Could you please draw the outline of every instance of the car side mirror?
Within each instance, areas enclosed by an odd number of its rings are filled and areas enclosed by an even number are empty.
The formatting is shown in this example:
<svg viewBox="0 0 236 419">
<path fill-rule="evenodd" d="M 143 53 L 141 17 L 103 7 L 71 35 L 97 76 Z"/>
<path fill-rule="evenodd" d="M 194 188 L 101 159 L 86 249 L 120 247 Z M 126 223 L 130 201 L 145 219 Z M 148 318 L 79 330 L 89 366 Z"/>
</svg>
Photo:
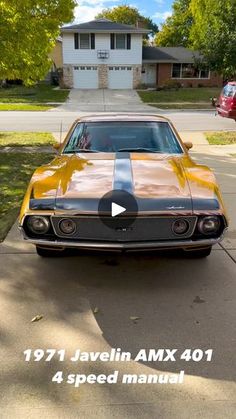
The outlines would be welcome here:
<svg viewBox="0 0 236 419">
<path fill-rule="evenodd" d="M 61 145 L 60 143 L 54 143 L 53 146 L 53 148 L 57 151 L 60 149 Z"/>
<path fill-rule="evenodd" d="M 184 145 L 187 149 L 188 150 L 192 148 L 193 146 L 192 142 L 188 141 L 189 142 L 184 142 Z"/>
</svg>

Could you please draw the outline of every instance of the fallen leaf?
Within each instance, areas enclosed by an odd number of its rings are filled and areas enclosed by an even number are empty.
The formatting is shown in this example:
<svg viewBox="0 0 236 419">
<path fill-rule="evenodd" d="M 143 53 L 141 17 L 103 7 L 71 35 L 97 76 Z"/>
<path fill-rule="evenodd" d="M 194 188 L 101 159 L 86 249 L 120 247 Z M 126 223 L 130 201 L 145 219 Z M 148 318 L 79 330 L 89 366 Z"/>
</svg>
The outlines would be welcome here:
<svg viewBox="0 0 236 419">
<path fill-rule="evenodd" d="M 34 317 L 31 321 L 31 322 L 35 322 L 40 321 L 43 317 L 43 315 L 38 315 Z"/>
<path fill-rule="evenodd" d="M 95 307 L 93 311 L 94 315 L 95 314 L 99 312 L 99 308 L 97 307 Z"/>
<path fill-rule="evenodd" d="M 195 303 L 203 303 L 206 301 L 198 296 L 197 295 L 193 301 Z"/>
</svg>

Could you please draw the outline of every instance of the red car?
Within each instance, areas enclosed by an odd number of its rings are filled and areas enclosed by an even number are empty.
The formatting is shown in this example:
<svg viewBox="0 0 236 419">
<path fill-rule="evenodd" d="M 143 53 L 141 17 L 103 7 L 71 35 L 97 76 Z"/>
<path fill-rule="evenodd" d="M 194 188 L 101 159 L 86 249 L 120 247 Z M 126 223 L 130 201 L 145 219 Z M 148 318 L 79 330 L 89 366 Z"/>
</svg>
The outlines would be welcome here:
<svg viewBox="0 0 236 419">
<path fill-rule="evenodd" d="M 236 121 L 236 81 L 231 81 L 226 84 L 221 93 L 217 107 L 218 114 L 223 117 L 225 117 L 233 119 Z"/>
</svg>

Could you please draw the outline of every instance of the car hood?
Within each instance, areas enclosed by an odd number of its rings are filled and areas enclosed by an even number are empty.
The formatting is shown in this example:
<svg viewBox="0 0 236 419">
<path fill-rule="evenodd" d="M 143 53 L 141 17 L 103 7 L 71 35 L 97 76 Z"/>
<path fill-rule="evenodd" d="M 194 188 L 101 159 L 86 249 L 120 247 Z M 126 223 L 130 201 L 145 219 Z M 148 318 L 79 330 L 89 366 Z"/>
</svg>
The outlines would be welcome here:
<svg viewBox="0 0 236 419">
<path fill-rule="evenodd" d="M 41 209 L 43 204 L 45 209 L 64 210 L 77 210 L 96 213 L 99 201 L 105 193 L 115 189 L 122 189 L 134 195 L 138 202 L 139 210 L 148 209 L 148 202 L 151 209 L 156 211 L 191 212 L 197 209 L 206 209 L 206 200 L 209 209 L 217 209 L 218 204 L 217 188 L 213 174 L 207 167 L 195 164 L 187 154 L 175 155 L 169 155 L 149 153 L 120 153 L 106 153 L 70 155 L 57 156 L 49 165 L 43 166 L 36 171 L 33 180 L 31 199 L 31 209 Z"/>
</svg>

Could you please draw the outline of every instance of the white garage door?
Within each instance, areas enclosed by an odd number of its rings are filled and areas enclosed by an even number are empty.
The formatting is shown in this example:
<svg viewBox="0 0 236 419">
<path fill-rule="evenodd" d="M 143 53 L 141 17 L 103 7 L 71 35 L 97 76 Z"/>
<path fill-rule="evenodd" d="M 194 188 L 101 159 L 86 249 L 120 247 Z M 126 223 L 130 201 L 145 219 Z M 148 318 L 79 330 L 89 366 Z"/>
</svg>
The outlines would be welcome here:
<svg viewBox="0 0 236 419">
<path fill-rule="evenodd" d="M 109 67 L 108 72 L 108 88 L 111 89 L 133 89 L 133 74 L 132 67 L 126 66 L 122 67 L 114 66 L 113 67 Z"/>
<path fill-rule="evenodd" d="M 85 89 L 97 89 L 98 87 L 98 68 L 95 66 L 75 66 L 73 70 L 73 80 L 74 88 Z"/>
</svg>

